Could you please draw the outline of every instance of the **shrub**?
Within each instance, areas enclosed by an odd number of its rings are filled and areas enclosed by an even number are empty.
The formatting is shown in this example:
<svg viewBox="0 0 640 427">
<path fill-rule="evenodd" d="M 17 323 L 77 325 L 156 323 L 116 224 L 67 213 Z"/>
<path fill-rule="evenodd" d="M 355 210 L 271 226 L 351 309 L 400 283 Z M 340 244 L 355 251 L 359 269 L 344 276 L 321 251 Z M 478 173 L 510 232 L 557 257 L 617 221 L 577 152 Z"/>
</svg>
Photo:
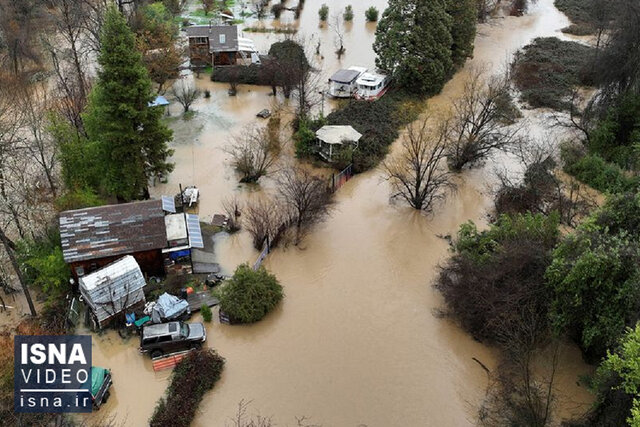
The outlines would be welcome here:
<svg viewBox="0 0 640 427">
<path fill-rule="evenodd" d="M 576 340 L 589 360 L 597 360 L 605 355 L 608 348 L 613 348 L 624 331 L 625 326 L 632 324 L 638 319 L 638 305 L 640 301 L 640 250 L 636 241 L 624 232 L 614 235 L 608 233 L 606 228 L 602 229 L 586 222 L 576 233 L 567 237 L 556 249 L 553 254 L 553 260 L 546 273 L 546 279 L 553 298 L 551 319 L 558 332 L 567 331 L 572 338 Z"/>
<path fill-rule="evenodd" d="M 172 374 L 171 382 L 166 392 L 166 396 L 160 398 L 149 421 L 151 427 L 173 426 L 180 427 L 188 427 L 195 416 L 197 408 L 205 393 L 213 387 L 220 377 L 224 366 L 225 360 L 212 349 L 203 349 L 189 352 L 175 368 Z"/>
<path fill-rule="evenodd" d="M 204 98 L 209 98 L 211 97 L 211 93 L 210 90 L 206 89 L 205 91 L 204 89 Z"/>
<path fill-rule="evenodd" d="M 205 322 L 211 322 L 212 318 L 212 311 L 210 307 L 206 304 L 202 304 L 201 309 L 201 313 L 202 317 Z"/>
<path fill-rule="evenodd" d="M 568 16 L 572 23 L 569 27 L 562 29 L 563 32 L 576 35 L 586 35 L 593 34 L 595 30 L 594 20 L 592 16 L 590 7 L 594 0 L 555 0 L 554 3 L 557 8 Z"/>
<path fill-rule="evenodd" d="M 236 270 L 233 276 L 217 290 L 216 294 L 220 301 L 220 309 L 231 318 L 240 323 L 251 323 L 260 320 L 280 302 L 284 296 L 282 288 L 275 276 L 271 274 L 262 266 L 256 272 L 246 264 L 241 264 Z"/>
<path fill-rule="evenodd" d="M 571 163 L 565 159 L 564 171 L 573 176 L 582 182 L 601 192 L 617 193 L 635 189 L 639 186 L 638 178 L 634 177 L 627 177 L 620 167 L 614 164 L 609 163 L 596 154 L 589 154 Z"/>
<path fill-rule="evenodd" d="M 486 231 L 479 232 L 473 223 L 464 224 L 460 229 L 454 248 L 455 253 L 443 267 L 435 285 L 442 292 L 450 312 L 476 339 L 507 346 L 523 342 L 525 337 L 540 342 L 548 332 L 548 310 L 550 301 L 544 285 L 543 277 L 551 259 L 550 251 L 558 237 L 558 221 L 555 216 L 528 215 L 503 216 Z"/>
<path fill-rule="evenodd" d="M 616 104 L 610 108 L 605 117 L 597 123 L 596 127 L 590 132 L 589 147 L 590 152 L 598 154 L 608 161 L 614 162 L 624 169 L 636 170 L 640 165 L 637 148 L 640 144 L 640 95 L 627 94 L 621 97 Z"/>
<path fill-rule="evenodd" d="M 329 8 L 326 4 L 322 4 L 318 12 L 320 21 L 324 22 L 327 21 L 329 12 Z"/>
<path fill-rule="evenodd" d="M 365 10 L 365 17 L 368 22 L 374 22 L 378 20 L 379 12 L 377 8 L 373 6 L 372 6 Z"/>
<path fill-rule="evenodd" d="M 353 20 L 354 14 L 353 10 L 351 5 L 347 5 L 343 14 L 343 17 L 345 21 L 349 22 Z"/>
<path fill-rule="evenodd" d="M 592 80 L 587 68 L 594 49 L 576 42 L 563 41 L 551 36 L 551 38 L 538 38 L 515 54 L 513 65 L 513 78 L 516 85 L 522 94 L 522 98 L 534 108 L 547 107 L 559 110 L 568 108 L 571 104 L 567 100 L 575 86 L 582 86 L 589 85 Z"/>
<path fill-rule="evenodd" d="M 60 211 L 72 210 L 104 205 L 105 201 L 98 196 L 92 189 L 86 188 L 82 189 L 77 189 L 68 191 L 56 199 L 55 204 L 57 210 Z"/>
<path fill-rule="evenodd" d="M 295 148 L 296 156 L 300 158 L 306 158 L 311 156 L 315 151 L 315 143 L 316 139 L 315 134 L 309 127 L 306 121 L 301 121 L 298 126 L 298 131 L 294 134 Z"/>
</svg>

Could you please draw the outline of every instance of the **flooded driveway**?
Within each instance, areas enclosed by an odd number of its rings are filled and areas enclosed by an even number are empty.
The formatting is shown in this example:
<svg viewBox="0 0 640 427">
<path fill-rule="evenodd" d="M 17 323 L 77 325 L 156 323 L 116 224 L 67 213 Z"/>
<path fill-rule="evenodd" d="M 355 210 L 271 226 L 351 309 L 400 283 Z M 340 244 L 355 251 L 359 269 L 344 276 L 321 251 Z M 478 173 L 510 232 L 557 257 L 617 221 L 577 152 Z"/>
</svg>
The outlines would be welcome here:
<svg viewBox="0 0 640 427">
<path fill-rule="evenodd" d="M 430 286 L 438 270 L 437 265 L 448 257 L 448 244 L 440 236 L 455 233 L 461 223 L 471 220 L 483 225 L 493 203 L 487 187 L 499 158 L 478 169 L 462 174 L 457 192 L 429 218 L 389 203 L 389 188 L 378 169 L 355 177 L 337 192 L 334 214 L 307 237 L 299 248 L 278 249 L 270 255 L 265 266 L 279 278 L 287 295 L 283 303 L 264 320 L 253 326 L 223 326 L 214 321 L 208 328 L 208 343 L 228 360 L 222 378 L 212 391 L 205 395 L 194 424 L 198 426 L 228 426 L 240 400 L 254 400 L 249 411 L 272 417 L 280 425 L 295 425 L 295 417 L 304 415 L 322 426 L 460 426 L 473 424 L 477 406 L 485 392 L 488 377 L 472 357 L 493 369 L 496 352 L 472 339 L 454 324 L 433 315 L 443 303 L 439 294 Z M 193 108 L 199 112 L 191 121 L 172 119 L 177 141 L 173 143 L 176 167 L 167 184 L 152 189 L 155 195 L 176 193 L 178 184 L 199 186 L 202 195 L 199 213 L 203 219 L 221 211 L 222 199 L 236 193 L 242 197 L 257 190 L 239 186 L 224 149 L 231 135 L 255 120 L 255 113 L 276 103 L 267 88 L 241 86 L 237 97 L 226 96 L 227 85 L 210 83 L 205 77 L 196 80 L 199 87 L 211 90 L 212 98 L 199 100 Z M 144 425 L 165 389 L 169 372 L 154 374 L 148 360 L 138 354 L 135 339 L 125 344 L 115 333 L 94 339 L 94 364 L 113 368 L 113 399 L 100 412 L 99 416 L 113 416 L 129 425 Z M 552 6 L 553 0 L 539 0 L 529 15 L 521 18 L 505 18 L 479 27 L 474 59 L 448 83 L 442 94 L 428 101 L 429 109 L 446 108 L 460 91 L 469 65 L 478 63 L 497 72 L 516 50 L 538 36 L 556 35 L 569 21 Z M 345 36 L 346 55 L 339 62 L 333 53 L 332 29 L 318 29 L 318 9 L 322 0 L 307 0 L 299 25 L 299 34 L 308 40 L 320 38 L 324 58 L 318 61 L 326 77 L 338 68 L 353 65 L 373 66 L 374 25 L 364 23 L 364 10 L 374 3 L 382 11 L 386 3 L 379 0 L 354 4 L 355 18 Z M 585 368 L 576 349 L 568 346 L 562 350 L 558 389 L 572 400 L 561 401 L 562 415 L 568 415 L 590 399 L 588 393 L 574 384 Z M 221 239 L 216 244 L 217 260 L 228 273 L 242 262 L 252 262 L 257 255 L 246 232 Z M 281 35 L 247 33 L 263 51 Z M 533 131 L 544 135 L 546 128 L 532 116 Z M 331 15 L 350 1 L 330 1 Z"/>
</svg>

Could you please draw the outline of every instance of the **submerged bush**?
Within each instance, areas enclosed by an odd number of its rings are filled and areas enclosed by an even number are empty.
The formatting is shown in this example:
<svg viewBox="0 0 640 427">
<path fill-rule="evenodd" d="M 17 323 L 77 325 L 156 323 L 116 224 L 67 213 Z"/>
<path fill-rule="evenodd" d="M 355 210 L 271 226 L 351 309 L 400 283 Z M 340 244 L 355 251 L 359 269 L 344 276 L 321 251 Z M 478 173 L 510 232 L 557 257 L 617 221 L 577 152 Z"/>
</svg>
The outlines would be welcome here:
<svg viewBox="0 0 640 427">
<path fill-rule="evenodd" d="M 373 6 L 370 6 L 365 12 L 365 17 L 368 22 L 374 22 L 378 20 L 379 12 L 377 8 Z"/>
<path fill-rule="evenodd" d="M 211 322 L 212 318 L 212 311 L 210 307 L 206 304 L 202 304 L 201 309 L 201 313 L 202 317 L 205 322 Z"/>
<path fill-rule="evenodd" d="M 206 392 L 212 389 L 221 376 L 225 361 L 214 349 L 201 349 L 189 352 L 175 368 L 172 374 L 171 382 L 164 397 L 160 398 L 149 421 L 151 427 L 173 426 L 178 427 L 188 427 L 195 416 L 198 406 Z"/>
<path fill-rule="evenodd" d="M 513 78 L 516 85 L 522 94 L 522 98 L 534 108 L 547 107 L 559 110 L 566 109 L 569 105 L 568 98 L 576 86 L 584 86 L 592 84 L 588 65 L 594 49 L 579 43 L 560 40 L 554 37 L 548 38 L 537 38 L 531 43 L 516 53 L 513 64 Z"/>
<path fill-rule="evenodd" d="M 349 22 L 353 20 L 354 16 L 354 14 L 353 9 L 351 5 L 347 5 L 343 14 L 343 17 L 345 21 Z"/>
<path fill-rule="evenodd" d="M 637 178 L 633 177 L 627 177 L 624 172 L 619 166 L 607 162 L 601 157 L 596 154 L 588 154 L 572 163 L 565 161 L 564 171 L 573 176 L 582 182 L 601 192 L 617 193 L 632 190 L 637 188 L 639 183 Z"/>
<path fill-rule="evenodd" d="M 233 276 L 215 292 L 220 301 L 220 310 L 236 322 L 243 323 L 252 323 L 260 320 L 280 302 L 284 296 L 282 287 L 275 276 L 271 274 L 262 266 L 256 272 L 247 264 L 241 264 L 236 270 Z"/>
<path fill-rule="evenodd" d="M 324 22 L 327 21 L 328 16 L 329 12 L 329 8 L 326 4 L 322 4 L 318 12 L 320 21 Z"/>
</svg>

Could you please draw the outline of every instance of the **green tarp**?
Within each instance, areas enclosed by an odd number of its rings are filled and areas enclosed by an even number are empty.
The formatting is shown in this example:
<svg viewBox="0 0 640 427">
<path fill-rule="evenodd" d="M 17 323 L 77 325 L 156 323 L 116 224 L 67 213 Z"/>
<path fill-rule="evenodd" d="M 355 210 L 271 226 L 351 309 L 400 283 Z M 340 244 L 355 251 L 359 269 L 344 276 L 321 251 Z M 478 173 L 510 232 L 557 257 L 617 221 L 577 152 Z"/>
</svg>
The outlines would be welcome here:
<svg viewBox="0 0 640 427">
<path fill-rule="evenodd" d="M 92 366 L 91 371 L 91 394 L 95 397 L 101 388 L 108 370 L 104 368 Z"/>
</svg>

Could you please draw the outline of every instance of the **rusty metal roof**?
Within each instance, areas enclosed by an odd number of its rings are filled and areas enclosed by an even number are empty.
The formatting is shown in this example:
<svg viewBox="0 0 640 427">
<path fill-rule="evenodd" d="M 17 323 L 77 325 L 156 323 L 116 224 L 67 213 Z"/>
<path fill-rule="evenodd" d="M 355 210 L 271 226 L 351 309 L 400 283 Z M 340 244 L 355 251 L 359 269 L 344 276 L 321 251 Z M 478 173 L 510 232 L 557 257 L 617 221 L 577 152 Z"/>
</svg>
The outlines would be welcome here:
<svg viewBox="0 0 640 427">
<path fill-rule="evenodd" d="M 161 200 L 151 200 L 145 201 L 96 207 L 62 212 L 60 216 L 60 234 L 64 259 L 67 263 L 128 254 L 143 251 L 164 248 L 167 244 L 163 210 Z"/>
</svg>

